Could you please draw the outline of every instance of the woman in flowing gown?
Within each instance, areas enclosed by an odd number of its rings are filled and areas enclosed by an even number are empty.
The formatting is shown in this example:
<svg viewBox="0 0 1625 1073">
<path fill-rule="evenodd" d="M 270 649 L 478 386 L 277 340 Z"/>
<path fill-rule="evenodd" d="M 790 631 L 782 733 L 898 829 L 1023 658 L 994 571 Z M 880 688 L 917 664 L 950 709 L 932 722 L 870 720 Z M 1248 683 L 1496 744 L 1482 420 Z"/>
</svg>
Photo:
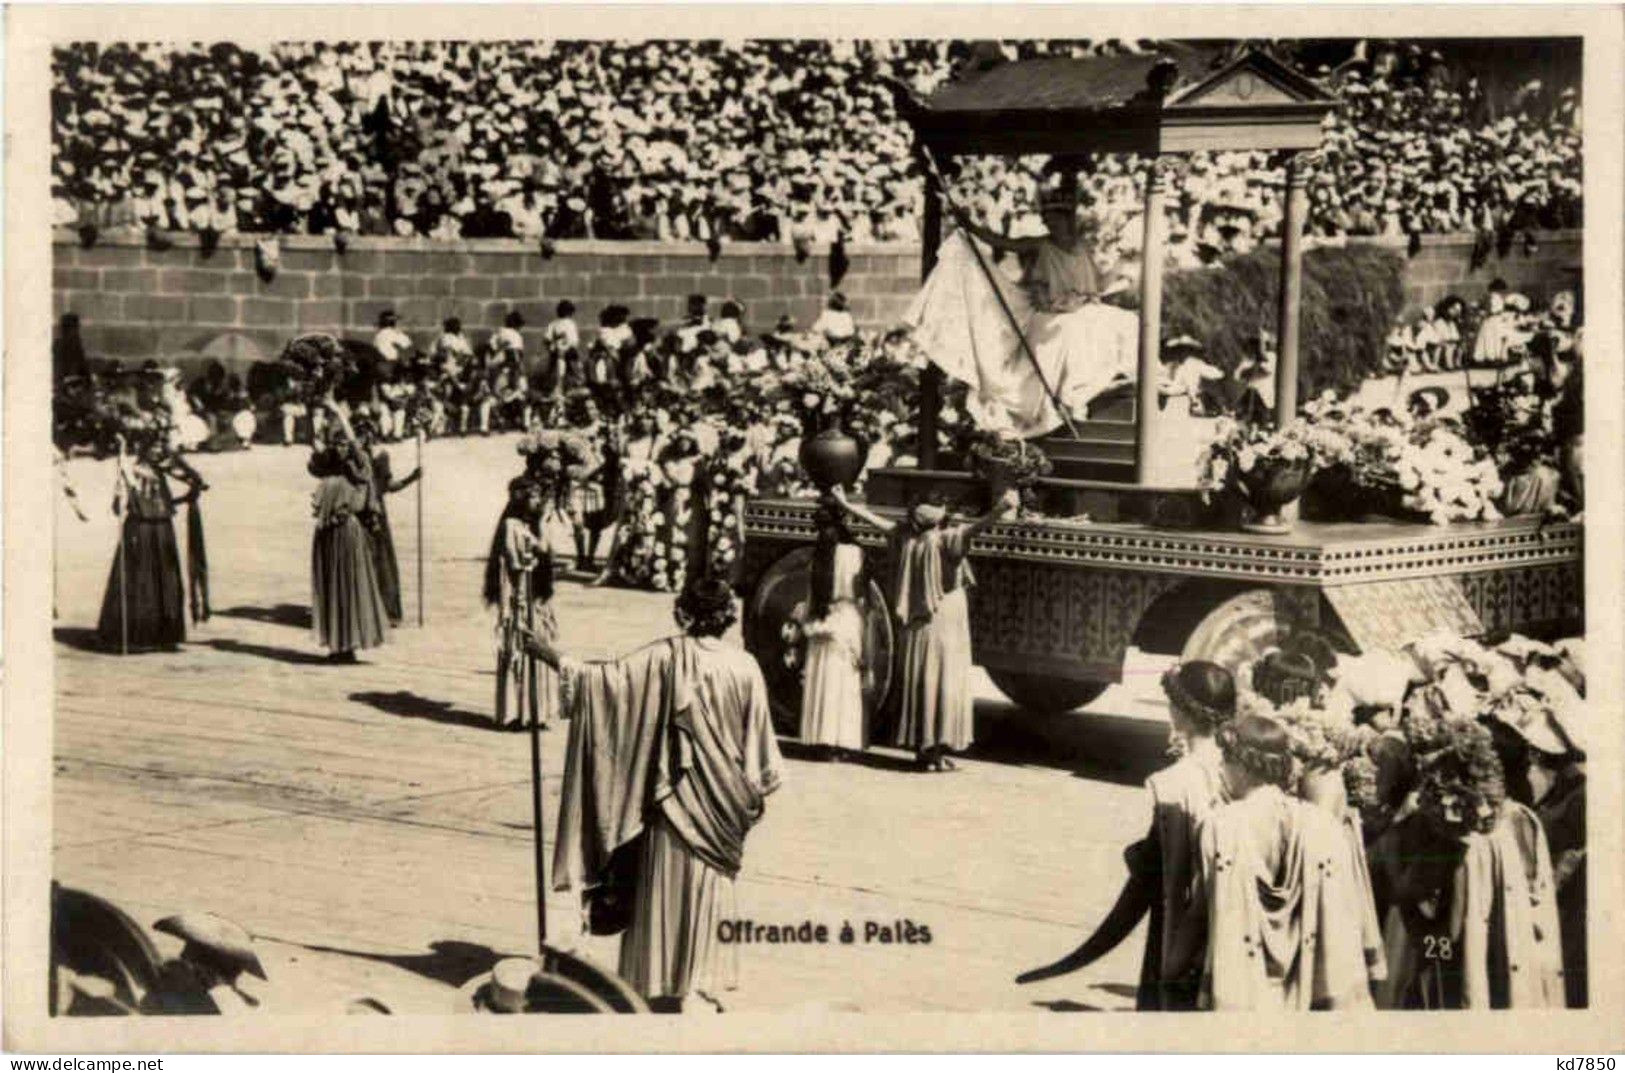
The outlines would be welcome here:
<svg viewBox="0 0 1625 1073">
<path fill-rule="evenodd" d="M 167 477 L 172 474 L 188 482 L 190 497 L 204 487 L 191 467 L 180 467 L 170 458 L 161 434 L 154 434 L 139 445 L 137 456 L 132 460 L 121 453 L 113 510 L 123 518 L 120 531 L 121 551 L 115 553 L 98 621 L 98 639 L 109 650 L 122 650 L 127 643 L 131 650 L 175 648 L 186 639 L 186 614 L 181 565 L 173 520 L 176 504 Z"/>
<path fill-rule="evenodd" d="M 524 638 L 530 634 L 551 642 L 557 639 L 558 629 L 551 603 L 554 587 L 553 556 L 539 532 L 545 495 L 542 485 L 523 475 L 509 484 L 509 500 L 493 535 L 484 576 L 483 597 L 487 606 L 497 609 L 498 653 L 495 717 L 498 728 L 524 729 L 533 717 L 544 728 L 552 723 L 559 706 L 559 680 L 554 670 L 525 653 Z"/>
<path fill-rule="evenodd" d="M 372 531 L 375 572 L 391 625 L 398 628 L 404 618 L 399 567 L 387 507 L 387 496 L 408 488 L 421 477 L 421 471 L 417 469 L 398 481 L 394 479 L 389 453 L 381 447 L 379 428 L 370 418 L 363 420 L 358 418 L 354 426 L 362 447 L 369 455 L 377 514 L 376 523 Z"/>
<path fill-rule="evenodd" d="M 1125 284 L 1106 280 L 1078 226 L 1076 192 L 1067 187 L 1046 194 L 1041 207 L 1047 234 L 1037 238 L 1012 238 L 973 224 L 951 235 L 941 246 L 935 268 L 903 318 L 915 342 L 945 373 L 971 386 L 966 405 L 981 428 L 1006 429 L 1021 436 L 1043 435 L 1065 423 L 1044 385 L 1048 384 L 1072 417 L 1086 417 L 1089 402 L 1112 385 L 1133 380 L 1137 371 L 1139 319 L 1135 314 L 1099 301 Z M 976 239 L 1019 255 L 1023 273 L 1020 283 L 1011 281 L 971 244 Z"/>
<path fill-rule="evenodd" d="M 312 500 L 316 524 L 312 553 L 313 624 L 317 642 L 330 651 L 333 662 L 355 663 L 357 650 L 380 646 L 387 640 L 389 628 L 388 614 L 377 580 L 372 538 L 367 528 L 375 514 L 375 493 L 367 457 L 356 442 L 347 416 L 331 400 L 325 406 L 340 435 L 337 441 L 318 451 L 311 460 L 310 471 L 320 482 Z"/>
<path fill-rule="evenodd" d="M 1199 824 L 1189 923 L 1172 953 L 1172 964 L 1199 968 L 1199 1009 L 1294 1011 L 1371 1008 L 1359 906 L 1350 899 L 1355 887 L 1345 879 L 1355 865 L 1339 824 L 1321 808 L 1287 793 L 1296 771 L 1287 729 L 1271 718 L 1247 715 L 1220 729 L 1217 738 L 1223 758 L 1223 781 L 1229 801 L 1217 807 Z"/>
<path fill-rule="evenodd" d="M 1189 661 L 1167 671 L 1162 678 L 1170 715 L 1170 752 L 1176 760 L 1146 780 L 1153 800 L 1149 833 L 1124 851 L 1129 873 L 1114 907 L 1084 944 L 1054 964 L 1022 974 L 1017 983 L 1031 983 L 1083 969 L 1112 951 L 1133 932 L 1143 917 L 1149 916 L 1137 995 L 1137 1009 L 1152 1011 L 1195 1010 L 1201 980 L 1196 967 L 1176 960 L 1176 952 L 1186 947 L 1185 931 L 1194 926 L 1190 899 L 1198 827 L 1210 812 L 1226 800 L 1217 732 L 1236 717 L 1237 689 L 1232 673 L 1222 666 L 1204 661 Z"/>
<path fill-rule="evenodd" d="M 828 759 L 838 759 L 843 752 L 861 752 L 865 746 L 865 716 L 863 692 L 864 646 L 863 603 L 867 586 L 862 549 L 856 542 L 839 511 L 826 505 L 820 508 L 817 520 L 819 530 L 811 561 L 808 612 L 803 631 L 807 642 L 800 733 L 801 742 L 819 748 Z"/>
</svg>

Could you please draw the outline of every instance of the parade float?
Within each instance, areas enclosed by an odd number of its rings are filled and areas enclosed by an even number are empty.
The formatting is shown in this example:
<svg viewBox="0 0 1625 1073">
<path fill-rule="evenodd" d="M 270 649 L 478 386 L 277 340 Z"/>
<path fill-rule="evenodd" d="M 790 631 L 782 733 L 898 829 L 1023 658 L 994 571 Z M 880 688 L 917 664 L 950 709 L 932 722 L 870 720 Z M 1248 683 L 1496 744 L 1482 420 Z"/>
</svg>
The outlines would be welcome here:
<svg viewBox="0 0 1625 1073">
<path fill-rule="evenodd" d="M 949 204 L 936 160 L 982 155 L 1046 155 L 1064 167 L 1083 168 L 1091 154 L 1140 154 L 1152 161 L 1144 194 L 1136 378 L 1068 429 L 1031 442 L 1042 464 L 1022 465 L 1026 447 L 993 447 L 977 457 L 946 458 L 938 432 L 946 384 L 939 368 L 927 367 L 919 380 L 917 465 L 869 470 L 863 487 L 870 507 L 891 518 L 922 494 L 941 492 L 967 512 L 983 509 L 990 475 L 1019 480 L 1039 509 L 992 526 L 974 544 L 973 646 L 976 662 L 1012 701 L 1037 713 L 1078 708 L 1121 679 L 1130 647 L 1237 666 L 1252 662 L 1299 630 L 1318 629 L 1351 653 L 1398 648 L 1430 634 L 1559 636 L 1583 631 L 1582 527 L 1535 512 L 1515 515 L 1532 498 L 1521 488 L 1511 504 L 1499 479 L 1449 427 L 1413 426 L 1405 415 L 1349 411 L 1321 398 L 1299 408 L 1306 169 L 1335 100 L 1309 79 L 1263 52 L 1251 51 L 1216 66 L 1179 53 L 1010 61 L 968 71 L 921 102 L 899 94 L 899 110 L 913 128 L 927 172 L 923 276 L 933 269 Z M 1169 427 L 1175 416 L 1159 397 L 1165 246 L 1164 210 L 1182 154 L 1223 150 L 1270 151 L 1284 162 L 1286 189 L 1279 257 L 1272 414 L 1299 416 L 1285 422 L 1213 423 L 1199 465 Z M 809 498 L 761 497 L 748 503 L 739 580 L 746 597 L 745 640 L 767 672 L 780 725 L 793 725 L 801 703 L 797 653 L 817 503 Z M 865 700 L 881 713 L 892 685 L 893 625 L 882 591 L 871 588 Z M 800 459 L 817 484 L 848 483 L 862 465 L 838 431 L 825 429 L 805 445 Z M 861 526 L 857 533 L 876 577 L 887 577 L 885 537 Z"/>
</svg>

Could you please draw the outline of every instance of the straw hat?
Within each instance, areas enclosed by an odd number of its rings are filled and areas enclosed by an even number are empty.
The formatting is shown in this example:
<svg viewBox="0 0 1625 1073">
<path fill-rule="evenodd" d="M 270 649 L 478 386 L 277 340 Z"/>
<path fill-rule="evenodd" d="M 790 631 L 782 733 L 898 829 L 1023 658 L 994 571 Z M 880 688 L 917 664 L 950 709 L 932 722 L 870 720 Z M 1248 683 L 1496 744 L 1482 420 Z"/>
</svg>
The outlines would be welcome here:
<svg viewBox="0 0 1625 1073">
<path fill-rule="evenodd" d="M 181 957 L 200 954 L 220 967 L 248 973 L 263 980 L 268 978 L 249 937 L 241 927 L 213 914 L 198 912 L 188 912 L 160 920 L 153 926 L 156 931 L 180 938 L 186 944 Z"/>
</svg>

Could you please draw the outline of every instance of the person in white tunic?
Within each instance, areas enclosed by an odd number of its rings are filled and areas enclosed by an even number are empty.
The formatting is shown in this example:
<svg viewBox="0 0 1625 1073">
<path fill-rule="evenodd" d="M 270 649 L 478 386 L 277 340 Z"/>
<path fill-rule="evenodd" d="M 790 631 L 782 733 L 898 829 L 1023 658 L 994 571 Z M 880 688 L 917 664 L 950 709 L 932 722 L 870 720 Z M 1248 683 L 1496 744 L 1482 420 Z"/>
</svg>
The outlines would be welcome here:
<svg viewBox="0 0 1625 1073">
<path fill-rule="evenodd" d="M 979 426 L 1031 437 L 1050 433 L 1065 423 L 1045 385 L 1046 381 L 1073 419 L 1086 418 L 1090 401 L 1110 387 L 1136 378 L 1139 320 L 1136 314 L 1098 301 L 1127 285 L 1123 279 L 1107 281 L 1078 225 L 1076 191 L 1066 186 L 1043 195 L 1042 216 L 1049 234 L 1034 238 L 1013 238 L 973 224 L 953 234 L 940 246 L 936 267 L 903 317 L 914 341 L 944 373 L 970 386 L 967 407 Z M 1019 255 L 1023 271 L 1020 283 L 1012 281 L 972 244 L 975 239 Z"/>
<path fill-rule="evenodd" d="M 902 711 L 893 744 L 915 750 L 921 770 L 944 772 L 956 769 L 948 753 L 965 751 L 973 741 L 974 708 L 970 677 L 973 664 L 967 591 L 975 582 L 968 560 L 972 537 L 1016 508 L 1020 494 L 1010 489 L 994 512 L 967 523 L 949 525 L 947 509 L 939 503 L 923 502 L 913 505 L 904 524 L 892 523 L 848 501 L 843 490 L 835 488 L 831 496 L 846 511 L 890 535 L 896 572 L 893 608 L 901 628 Z"/>
<path fill-rule="evenodd" d="M 764 814 L 766 797 L 780 786 L 782 763 L 771 721 L 767 689 L 760 667 L 749 653 L 721 639 L 737 617 L 737 605 L 725 581 L 701 576 L 689 582 L 675 604 L 683 635 L 658 641 L 617 660 L 587 664 L 568 659 L 540 636 L 527 637 L 528 652 L 560 671 L 571 725 L 562 779 L 554 863 L 554 889 L 599 888 L 612 873 L 612 856 L 635 862 L 635 882 L 620 950 L 619 973 L 658 1010 L 679 1010 L 695 993 L 715 1001 L 711 991 L 730 976 L 718 925 L 733 917 L 734 880 L 741 868 L 747 835 Z"/>
<path fill-rule="evenodd" d="M 818 537 L 810 567 L 808 614 L 803 631 L 807 642 L 800 735 L 802 742 L 823 750 L 827 759 L 838 760 L 843 751 L 860 752 L 865 748 L 865 717 L 863 691 L 864 653 L 864 625 L 863 604 L 866 586 L 863 553 L 838 509 L 824 505 L 817 516 Z"/>
</svg>

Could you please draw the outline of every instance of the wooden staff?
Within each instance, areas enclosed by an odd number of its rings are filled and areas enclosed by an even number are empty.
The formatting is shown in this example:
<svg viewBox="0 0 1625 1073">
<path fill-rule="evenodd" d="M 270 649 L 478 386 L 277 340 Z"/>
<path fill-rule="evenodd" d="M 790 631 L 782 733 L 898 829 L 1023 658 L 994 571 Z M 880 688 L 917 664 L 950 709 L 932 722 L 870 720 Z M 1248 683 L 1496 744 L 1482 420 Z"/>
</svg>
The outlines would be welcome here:
<svg viewBox="0 0 1625 1073">
<path fill-rule="evenodd" d="M 121 655 L 128 655 L 128 594 L 125 537 L 125 522 L 128 516 L 130 490 L 125 471 L 125 443 L 122 435 L 118 441 L 118 484 L 122 494 L 116 502 L 120 502 L 117 557 L 119 577 L 120 601 Z"/>
<path fill-rule="evenodd" d="M 423 472 L 423 458 L 424 433 L 421 427 L 416 432 L 416 464 L 419 475 L 416 485 L 416 556 L 417 578 L 417 624 L 421 629 L 424 625 L 424 584 L 423 487 L 425 480 Z"/>
<path fill-rule="evenodd" d="M 530 717 L 531 761 L 531 778 L 534 836 L 534 860 L 539 954 L 545 958 L 547 953 L 545 838 L 543 824 L 543 792 L 540 738 L 540 705 L 532 702 Z M 531 602 L 531 574 L 528 570 L 523 576 L 521 584 L 525 599 L 527 626 L 534 625 L 529 621 Z M 534 697 L 538 660 L 527 656 L 522 658 L 522 666 L 529 665 L 531 697 Z M 530 636 L 528 630 L 523 637 Z"/>
</svg>

